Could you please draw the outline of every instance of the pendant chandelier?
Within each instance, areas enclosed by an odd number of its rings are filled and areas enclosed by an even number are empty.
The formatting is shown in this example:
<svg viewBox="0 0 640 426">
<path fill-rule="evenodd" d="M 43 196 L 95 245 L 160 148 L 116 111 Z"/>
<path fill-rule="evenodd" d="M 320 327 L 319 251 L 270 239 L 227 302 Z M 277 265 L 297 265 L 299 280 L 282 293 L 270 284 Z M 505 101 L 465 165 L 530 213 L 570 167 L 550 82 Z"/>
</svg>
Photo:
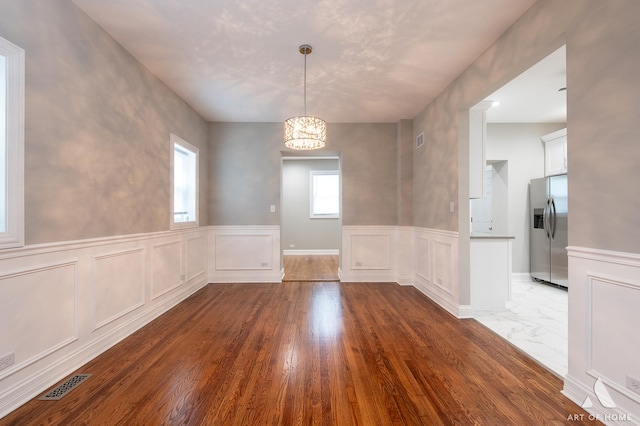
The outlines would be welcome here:
<svg viewBox="0 0 640 426">
<path fill-rule="evenodd" d="M 306 109 L 306 56 L 312 52 L 312 46 L 304 44 L 299 47 L 299 52 L 304 55 L 304 115 L 290 118 L 284 121 L 284 143 L 286 147 L 298 150 L 313 150 L 325 147 L 326 133 L 326 124 L 324 120 L 320 118 L 312 116 L 307 116 Z"/>
</svg>

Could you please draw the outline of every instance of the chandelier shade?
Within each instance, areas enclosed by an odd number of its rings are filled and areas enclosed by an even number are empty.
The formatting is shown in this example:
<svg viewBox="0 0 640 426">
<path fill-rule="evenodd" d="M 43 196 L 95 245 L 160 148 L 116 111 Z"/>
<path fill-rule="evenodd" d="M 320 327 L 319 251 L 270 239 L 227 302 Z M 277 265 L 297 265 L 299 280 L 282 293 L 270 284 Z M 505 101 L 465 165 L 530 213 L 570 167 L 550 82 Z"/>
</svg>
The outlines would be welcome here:
<svg viewBox="0 0 640 426">
<path fill-rule="evenodd" d="M 301 150 L 312 150 L 324 148 L 326 139 L 326 123 L 323 119 L 306 115 L 306 56 L 312 52 L 312 46 L 304 44 L 299 47 L 299 52 L 304 55 L 304 115 L 290 118 L 284 121 L 284 145 L 290 149 Z"/>
<path fill-rule="evenodd" d="M 298 116 L 287 119 L 284 123 L 284 143 L 286 147 L 299 150 L 313 150 L 325 147 L 326 133 L 326 124 L 324 120 L 320 118 L 311 116 Z"/>
</svg>

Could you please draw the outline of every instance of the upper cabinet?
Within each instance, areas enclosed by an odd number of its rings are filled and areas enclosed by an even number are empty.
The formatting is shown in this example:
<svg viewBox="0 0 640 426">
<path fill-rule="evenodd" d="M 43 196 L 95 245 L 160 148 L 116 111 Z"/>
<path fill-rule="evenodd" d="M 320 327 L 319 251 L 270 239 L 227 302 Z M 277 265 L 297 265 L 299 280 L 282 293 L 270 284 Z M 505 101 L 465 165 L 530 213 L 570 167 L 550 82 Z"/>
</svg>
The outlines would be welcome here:
<svg viewBox="0 0 640 426">
<path fill-rule="evenodd" d="M 476 199 L 483 198 L 485 194 L 485 175 L 486 163 L 485 159 L 486 143 L 486 112 L 493 104 L 489 101 L 482 101 L 470 109 L 469 114 L 469 199 Z"/>
<path fill-rule="evenodd" d="M 567 174 L 567 129 L 565 128 L 541 137 L 544 144 L 545 158 L 545 176 L 550 176 L 563 174 Z"/>
</svg>

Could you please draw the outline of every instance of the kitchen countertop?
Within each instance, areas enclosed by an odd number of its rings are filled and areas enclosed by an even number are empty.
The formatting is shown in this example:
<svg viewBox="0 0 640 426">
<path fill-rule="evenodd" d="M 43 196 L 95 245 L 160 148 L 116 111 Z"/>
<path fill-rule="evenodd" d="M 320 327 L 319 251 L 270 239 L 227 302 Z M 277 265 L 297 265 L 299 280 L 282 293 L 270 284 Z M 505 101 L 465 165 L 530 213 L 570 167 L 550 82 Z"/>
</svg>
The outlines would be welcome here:
<svg viewBox="0 0 640 426">
<path fill-rule="evenodd" d="M 473 232 L 469 235 L 471 239 L 515 239 L 515 237 L 510 235 L 499 234 L 487 233 Z"/>
</svg>

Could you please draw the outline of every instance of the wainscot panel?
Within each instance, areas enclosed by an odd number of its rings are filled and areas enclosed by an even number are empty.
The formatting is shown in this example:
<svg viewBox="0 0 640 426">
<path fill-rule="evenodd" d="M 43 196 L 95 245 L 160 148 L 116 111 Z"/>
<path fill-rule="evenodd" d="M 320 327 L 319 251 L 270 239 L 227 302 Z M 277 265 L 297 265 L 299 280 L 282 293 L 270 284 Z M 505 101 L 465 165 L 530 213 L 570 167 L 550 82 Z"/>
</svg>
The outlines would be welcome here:
<svg viewBox="0 0 640 426">
<path fill-rule="evenodd" d="M 183 265 L 183 258 L 182 254 L 183 248 L 182 239 L 163 242 L 152 246 L 152 269 L 153 273 L 152 286 L 152 298 L 155 299 L 176 288 L 182 284 L 183 279 L 182 275 Z"/>
<path fill-rule="evenodd" d="M 398 282 L 397 264 L 398 232 L 396 226 L 342 226 L 342 253 L 340 273 L 340 280 L 346 282 Z"/>
<path fill-rule="evenodd" d="M 468 315 L 464 307 L 459 305 L 458 291 L 459 287 L 458 270 L 458 232 L 445 231 L 423 228 L 416 228 L 415 235 L 415 262 L 416 276 L 414 286 L 456 317 L 464 317 Z"/>
<path fill-rule="evenodd" d="M 91 282 L 93 309 L 94 329 L 98 329 L 136 309 L 144 304 L 145 281 L 144 276 L 144 248 L 137 248 L 92 257 L 92 278 Z M 114 279 L 114 271 L 117 271 L 117 279 Z"/>
<path fill-rule="evenodd" d="M 0 418 L 30 399 L 37 396 L 72 372 L 188 297 L 206 284 L 206 229 L 196 229 L 27 246 L 20 248 L 0 251 L 0 321 L 10 327 L 0 327 L 0 357 L 14 353 L 15 363 L 0 371 Z M 185 280 L 182 266 L 193 273 Z M 183 248 L 188 244 L 189 254 Z"/>
<path fill-rule="evenodd" d="M 640 254 L 615 252 L 568 246 L 569 262 L 569 364 L 563 393 L 595 416 L 609 423 L 629 424 L 628 420 L 637 425 L 640 418 L 640 393 L 634 392 L 628 380 L 640 381 L 640 337 L 637 326 L 640 322 Z M 623 418 L 624 422 L 606 421 Z"/>
<path fill-rule="evenodd" d="M 209 255 L 209 281 L 213 283 L 250 282 L 281 282 L 283 274 L 281 263 L 280 238 L 280 226 L 228 226 L 216 227 L 209 227 L 209 245 L 211 249 Z"/>
<path fill-rule="evenodd" d="M 415 281 L 415 253 L 416 251 L 415 228 L 406 226 L 401 226 L 397 228 L 398 241 L 397 263 L 398 275 L 397 282 L 401 285 L 413 285 Z"/>
</svg>

